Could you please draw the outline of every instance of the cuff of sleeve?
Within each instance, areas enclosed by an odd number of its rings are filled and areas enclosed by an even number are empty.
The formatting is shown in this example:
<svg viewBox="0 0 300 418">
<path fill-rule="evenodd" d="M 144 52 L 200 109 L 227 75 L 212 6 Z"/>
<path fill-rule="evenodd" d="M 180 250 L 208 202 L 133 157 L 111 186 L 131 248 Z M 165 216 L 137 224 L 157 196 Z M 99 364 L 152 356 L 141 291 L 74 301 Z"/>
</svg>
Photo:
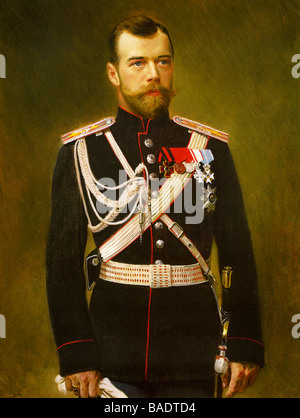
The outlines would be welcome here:
<svg viewBox="0 0 300 418">
<path fill-rule="evenodd" d="M 98 349 L 97 344 L 94 340 L 90 339 L 86 340 L 71 341 L 66 343 L 59 346 L 57 350 L 59 359 L 60 373 L 61 376 L 65 376 L 86 371 L 95 370 L 101 371 L 100 368 L 100 362 Z"/>
<path fill-rule="evenodd" d="M 229 337 L 227 343 L 227 354 L 229 361 L 238 362 L 243 362 L 254 363 L 262 367 L 264 366 L 264 347 L 263 342 L 241 337 Z"/>
</svg>

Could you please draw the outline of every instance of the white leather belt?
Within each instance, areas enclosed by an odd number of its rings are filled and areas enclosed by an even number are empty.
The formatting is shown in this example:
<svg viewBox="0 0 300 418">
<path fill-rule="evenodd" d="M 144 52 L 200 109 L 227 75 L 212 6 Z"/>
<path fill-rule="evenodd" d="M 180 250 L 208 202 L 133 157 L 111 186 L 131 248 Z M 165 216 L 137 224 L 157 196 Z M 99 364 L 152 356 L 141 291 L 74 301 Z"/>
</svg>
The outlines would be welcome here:
<svg viewBox="0 0 300 418">
<path fill-rule="evenodd" d="M 198 263 L 189 265 L 171 265 L 163 264 L 137 265 L 121 263 L 112 261 L 109 261 L 101 264 L 100 275 L 100 279 L 120 284 L 148 286 L 152 288 L 163 288 L 175 286 L 187 286 L 202 283 L 207 281 Z"/>
</svg>

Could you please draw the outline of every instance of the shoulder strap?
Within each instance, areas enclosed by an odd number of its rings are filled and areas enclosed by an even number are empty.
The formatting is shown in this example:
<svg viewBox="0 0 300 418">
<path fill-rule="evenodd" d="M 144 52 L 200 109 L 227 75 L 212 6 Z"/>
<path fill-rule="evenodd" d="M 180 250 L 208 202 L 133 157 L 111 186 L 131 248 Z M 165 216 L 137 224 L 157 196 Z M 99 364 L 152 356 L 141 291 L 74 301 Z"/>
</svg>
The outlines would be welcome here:
<svg viewBox="0 0 300 418">
<path fill-rule="evenodd" d="M 64 145 L 79 139 L 85 137 L 94 133 L 98 133 L 108 128 L 114 124 L 115 123 L 115 119 L 113 117 L 109 117 L 92 124 L 89 125 L 85 127 L 72 131 L 61 136 L 61 139 Z"/>
<path fill-rule="evenodd" d="M 198 122 L 187 119 L 179 116 L 175 116 L 173 119 L 175 123 L 179 125 L 187 128 L 197 132 L 201 134 L 207 135 L 209 137 L 213 137 L 227 143 L 228 141 L 228 134 L 211 127 L 202 124 Z"/>
</svg>

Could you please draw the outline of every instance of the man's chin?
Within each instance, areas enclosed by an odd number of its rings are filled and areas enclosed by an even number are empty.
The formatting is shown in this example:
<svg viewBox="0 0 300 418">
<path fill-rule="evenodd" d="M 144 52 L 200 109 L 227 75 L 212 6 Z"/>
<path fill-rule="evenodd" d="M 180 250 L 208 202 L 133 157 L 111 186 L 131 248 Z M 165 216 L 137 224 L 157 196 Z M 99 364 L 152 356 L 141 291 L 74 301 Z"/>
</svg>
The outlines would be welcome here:
<svg viewBox="0 0 300 418">
<path fill-rule="evenodd" d="M 137 105 L 139 106 L 136 106 L 136 113 L 145 118 L 154 119 L 158 118 L 167 112 L 171 101 L 161 97 L 162 96 L 150 95 L 146 95 L 145 97 L 144 95 L 142 102 Z"/>
</svg>

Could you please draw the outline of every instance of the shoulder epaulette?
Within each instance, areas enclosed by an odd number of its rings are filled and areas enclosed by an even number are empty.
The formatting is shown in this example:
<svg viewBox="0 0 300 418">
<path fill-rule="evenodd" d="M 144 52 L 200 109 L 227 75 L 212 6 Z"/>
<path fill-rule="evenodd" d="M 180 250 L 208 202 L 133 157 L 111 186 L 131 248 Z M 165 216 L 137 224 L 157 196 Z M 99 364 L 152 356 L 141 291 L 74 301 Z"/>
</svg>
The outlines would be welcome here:
<svg viewBox="0 0 300 418">
<path fill-rule="evenodd" d="M 228 141 L 228 134 L 210 127 L 209 127 L 198 122 L 177 116 L 176 115 L 173 119 L 176 123 L 182 126 L 192 130 L 208 136 L 209 137 L 213 137 L 227 143 Z"/>
<path fill-rule="evenodd" d="M 68 143 L 95 133 L 103 131 L 103 130 L 108 128 L 114 124 L 115 123 L 115 119 L 111 117 L 109 117 L 97 122 L 87 126 L 62 135 L 61 137 L 63 144 L 67 144 Z"/>
</svg>

